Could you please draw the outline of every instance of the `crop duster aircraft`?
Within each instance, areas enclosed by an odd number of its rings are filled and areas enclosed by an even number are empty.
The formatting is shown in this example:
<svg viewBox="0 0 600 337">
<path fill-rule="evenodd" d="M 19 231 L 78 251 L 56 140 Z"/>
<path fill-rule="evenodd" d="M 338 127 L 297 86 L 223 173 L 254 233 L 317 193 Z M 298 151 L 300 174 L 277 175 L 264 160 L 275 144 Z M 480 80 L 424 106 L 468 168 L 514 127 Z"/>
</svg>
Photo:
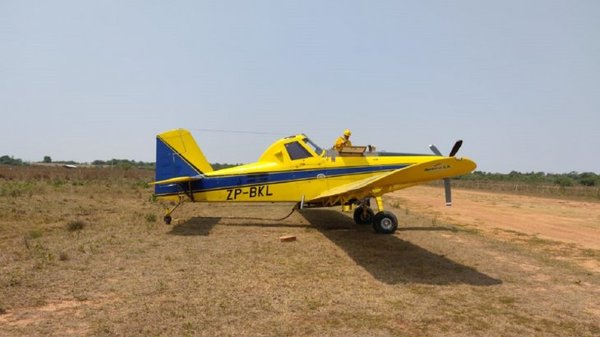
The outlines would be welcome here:
<svg viewBox="0 0 600 337">
<path fill-rule="evenodd" d="M 177 204 L 167 211 L 163 221 L 170 225 L 172 212 L 185 201 L 198 202 L 294 202 L 296 208 L 342 206 L 355 206 L 353 216 L 356 224 L 372 224 L 375 232 L 389 234 L 394 233 L 398 225 L 397 217 L 392 213 L 384 210 L 382 196 L 387 193 L 419 184 L 440 179 L 445 180 L 447 205 L 451 205 L 450 182 L 448 178 L 469 173 L 477 167 L 471 159 L 455 157 L 463 141 L 457 141 L 449 155 L 444 157 L 435 146 L 429 145 L 434 154 L 410 154 L 366 151 L 367 147 L 363 146 L 346 147 L 339 151 L 322 149 L 302 133 L 277 140 L 261 155 L 257 162 L 214 171 L 188 130 L 176 129 L 157 135 L 156 154 L 155 199 L 173 201 Z M 371 198 L 376 200 L 378 213 L 374 212 L 370 205 Z"/>
</svg>

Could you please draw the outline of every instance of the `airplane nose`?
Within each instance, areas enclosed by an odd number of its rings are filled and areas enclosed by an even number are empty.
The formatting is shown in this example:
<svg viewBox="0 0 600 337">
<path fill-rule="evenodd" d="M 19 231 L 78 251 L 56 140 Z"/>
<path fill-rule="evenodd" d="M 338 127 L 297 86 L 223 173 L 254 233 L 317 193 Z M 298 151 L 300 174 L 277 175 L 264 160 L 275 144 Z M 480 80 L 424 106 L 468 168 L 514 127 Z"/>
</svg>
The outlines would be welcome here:
<svg viewBox="0 0 600 337">
<path fill-rule="evenodd" d="M 467 173 L 471 172 L 477 168 L 477 164 L 472 160 L 470 158 L 464 157 L 455 157 L 461 168 L 462 169 Z"/>
</svg>

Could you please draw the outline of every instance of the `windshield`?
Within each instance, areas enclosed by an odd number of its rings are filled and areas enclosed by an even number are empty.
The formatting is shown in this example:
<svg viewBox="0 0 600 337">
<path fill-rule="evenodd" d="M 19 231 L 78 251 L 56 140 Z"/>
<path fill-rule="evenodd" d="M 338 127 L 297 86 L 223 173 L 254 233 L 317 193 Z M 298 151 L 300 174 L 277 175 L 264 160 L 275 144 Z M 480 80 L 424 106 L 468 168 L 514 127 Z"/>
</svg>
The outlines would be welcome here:
<svg viewBox="0 0 600 337">
<path fill-rule="evenodd" d="M 319 156 L 320 156 L 323 154 L 324 150 L 307 138 L 304 139 L 304 140 L 306 144 L 308 144 L 311 149 Z"/>
</svg>

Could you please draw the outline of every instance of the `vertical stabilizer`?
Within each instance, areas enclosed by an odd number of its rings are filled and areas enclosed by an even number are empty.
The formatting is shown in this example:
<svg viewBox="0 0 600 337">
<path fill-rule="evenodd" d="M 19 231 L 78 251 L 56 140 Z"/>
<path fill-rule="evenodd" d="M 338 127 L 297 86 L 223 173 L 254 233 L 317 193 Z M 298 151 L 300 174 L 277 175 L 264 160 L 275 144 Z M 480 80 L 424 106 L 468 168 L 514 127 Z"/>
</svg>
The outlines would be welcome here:
<svg viewBox="0 0 600 337">
<path fill-rule="evenodd" d="M 179 177 L 185 177 L 196 176 L 213 171 L 211 166 L 200 149 L 189 131 L 182 129 L 177 129 L 162 133 L 157 135 L 156 148 L 156 173 L 155 177 L 156 181 L 164 180 Z"/>
</svg>

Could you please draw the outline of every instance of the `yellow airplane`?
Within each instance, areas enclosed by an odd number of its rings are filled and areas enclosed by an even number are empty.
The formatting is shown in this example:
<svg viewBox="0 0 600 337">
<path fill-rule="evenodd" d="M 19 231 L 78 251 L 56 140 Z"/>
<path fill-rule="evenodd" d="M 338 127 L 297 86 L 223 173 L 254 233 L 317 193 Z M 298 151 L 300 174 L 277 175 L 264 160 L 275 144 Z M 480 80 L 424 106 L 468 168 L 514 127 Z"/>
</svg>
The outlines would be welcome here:
<svg viewBox="0 0 600 337">
<path fill-rule="evenodd" d="M 382 196 L 386 193 L 434 180 L 445 179 L 447 205 L 451 204 L 449 177 L 459 176 L 473 171 L 477 166 L 471 159 L 454 157 L 463 142 L 458 140 L 448 157 L 443 156 L 435 146 L 429 145 L 434 154 L 417 154 L 374 152 L 371 147 L 361 146 L 346 147 L 339 151 L 322 149 L 302 133 L 277 140 L 261 155 L 257 162 L 214 171 L 188 130 L 176 129 L 157 135 L 156 154 L 155 199 L 173 201 L 177 204 L 167 211 L 163 221 L 170 225 L 172 212 L 185 201 L 198 202 L 296 202 L 295 208 L 342 206 L 349 207 L 354 206 L 354 221 L 359 224 L 372 224 L 375 232 L 389 234 L 394 233 L 398 225 L 397 217 L 392 213 L 384 210 Z M 370 199 L 375 199 L 378 210 L 376 214 L 370 207 Z"/>
</svg>

